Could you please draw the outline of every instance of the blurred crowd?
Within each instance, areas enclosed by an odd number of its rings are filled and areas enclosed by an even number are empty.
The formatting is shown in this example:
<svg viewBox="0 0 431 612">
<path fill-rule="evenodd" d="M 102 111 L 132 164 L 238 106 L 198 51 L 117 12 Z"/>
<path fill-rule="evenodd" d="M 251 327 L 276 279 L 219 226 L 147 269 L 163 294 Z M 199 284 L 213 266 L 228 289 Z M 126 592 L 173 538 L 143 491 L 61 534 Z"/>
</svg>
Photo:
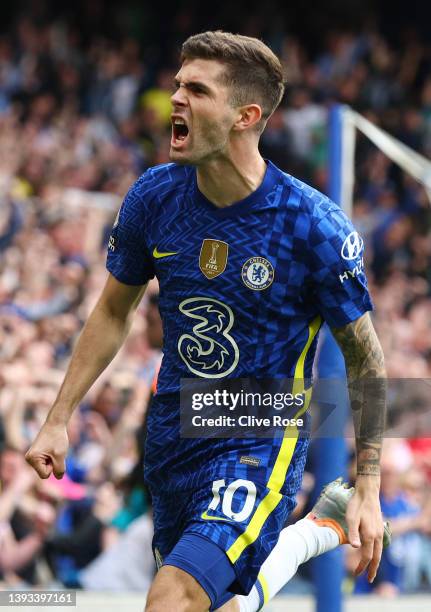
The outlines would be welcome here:
<svg viewBox="0 0 431 612">
<path fill-rule="evenodd" d="M 168 161 L 170 134 L 170 98 L 179 41 L 207 25 L 184 12 L 174 17 L 178 33 L 160 54 L 137 33 L 133 15 L 124 8 L 123 19 L 97 30 L 97 10 L 104 2 L 91 2 L 94 33 L 65 14 L 16 15 L 0 37 L 0 584 L 9 587 L 50 583 L 91 589 L 146 590 L 154 570 L 151 554 L 151 508 L 141 473 L 144 414 L 160 359 L 161 331 L 157 308 L 157 286 L 151 286 L 138 311 L 131 332 L 121 352 L 84 400 L 68 428 L 71 446 L 64 480 L 39 481 L 26 465 L 22 456 L 42 423 L 60 385 L 74 342 L 104 283 L 106 240 L 127 187 L 149 166 Z M 312 47 L 282 23 L 263 32 L 257 20 L 249 19 L 241 33 L 263 36 L 283 60 L 288 84 L 285 99 L 269 122 L 261 143 L 262 153 L 280 167 L 324 191 L 327 177 L 327 113 L 334 101 L 347 103 L 422 155 L 431 156 L 431 48 L 414 31 L 406 29 L 398 45 L 382 34 L 371 18 L 362 28 L 333 30 L 321 35 L 320 48 Z M 430 193 L 397 167 L 363 137 L 357 138 L 354 221 L 366 244 L 366 262 L 375 307 L 374 321 L 385 352 L 390 378 L 431 378 L 431 252 Z M 415 402 L 406 402 L 413 415 L 390 424 L 402 438 L 386 445 L 382 478 L 382 502 L 384 513 L 394 521 L 395 542 L 385 557 L 375 588 L 384 595 L 431 588 L 431 486 L 431 413 L 425 392 Z M 298 512 L 305 506 L 312 476 L 307 473 Z M 349 572 L 354 565 L 353 552 L 346 557 Z M 359 581 L 352 589 L 362 593 L 367 587 Z"/>
</svg>

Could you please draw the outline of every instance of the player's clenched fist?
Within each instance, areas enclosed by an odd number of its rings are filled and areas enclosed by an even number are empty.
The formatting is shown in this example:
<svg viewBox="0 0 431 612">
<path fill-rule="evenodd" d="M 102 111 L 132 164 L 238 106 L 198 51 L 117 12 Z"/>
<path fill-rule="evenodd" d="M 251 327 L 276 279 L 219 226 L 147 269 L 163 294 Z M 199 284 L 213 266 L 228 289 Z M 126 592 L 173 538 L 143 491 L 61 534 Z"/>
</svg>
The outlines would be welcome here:
<svg viewBox="0 0 431 612">
<path fill-rule="evenodd" d="M 67 453 L 69 442 L 65 425 L 54 425 L 49 423 L 45 423 L 31 446 L 25 456 L 26 461 L 33 467 L 41 478 L 46 479 L 53 473 L 57 479 L 61 479 L 65 471 L 65 458 Z"/>
</svg>

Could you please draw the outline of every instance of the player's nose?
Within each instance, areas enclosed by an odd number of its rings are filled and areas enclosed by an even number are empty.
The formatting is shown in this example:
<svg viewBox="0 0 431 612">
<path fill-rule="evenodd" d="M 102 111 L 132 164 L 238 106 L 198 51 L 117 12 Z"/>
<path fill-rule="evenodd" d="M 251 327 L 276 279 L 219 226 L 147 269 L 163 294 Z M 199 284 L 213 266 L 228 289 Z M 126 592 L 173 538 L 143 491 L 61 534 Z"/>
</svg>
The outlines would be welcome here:
<svg viewBox="0 0 431 612">
<path fill-rule="evenodd" d="M 171 97 L 171 102 L 174 108 L 176 107 L 174 106 L 184 106 L 186 103 L 186 94 L 184 88 L 180 87 L 178 87 Z"/>
</svg>

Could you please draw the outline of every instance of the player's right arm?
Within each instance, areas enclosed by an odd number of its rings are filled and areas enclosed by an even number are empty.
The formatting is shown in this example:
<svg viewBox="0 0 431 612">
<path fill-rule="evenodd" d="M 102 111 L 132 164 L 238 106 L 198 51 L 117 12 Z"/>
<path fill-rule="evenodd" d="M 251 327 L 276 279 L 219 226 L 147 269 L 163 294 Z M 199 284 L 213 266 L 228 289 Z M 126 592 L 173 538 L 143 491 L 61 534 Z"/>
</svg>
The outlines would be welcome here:
<svg viewBox="0 0 431 612">
<path fill-rule="evenodd" d="M 68 447 L 67 424 L 73 412 L 92 385 L 113 359 L 122 345 L 128 333 L 134 313 L 144 293 L 146 285 L 128 285 L 120 282 L 110 274 L 100 297 L 81 333 L 72 355 L 62 386 L 41 430 L 26 455 L 26 460 L 34 468 L 41 478 L 47 478 L 53 473 L 57 478 L 61 478 L 65 471 L 65 459 Z"/>
</svg>

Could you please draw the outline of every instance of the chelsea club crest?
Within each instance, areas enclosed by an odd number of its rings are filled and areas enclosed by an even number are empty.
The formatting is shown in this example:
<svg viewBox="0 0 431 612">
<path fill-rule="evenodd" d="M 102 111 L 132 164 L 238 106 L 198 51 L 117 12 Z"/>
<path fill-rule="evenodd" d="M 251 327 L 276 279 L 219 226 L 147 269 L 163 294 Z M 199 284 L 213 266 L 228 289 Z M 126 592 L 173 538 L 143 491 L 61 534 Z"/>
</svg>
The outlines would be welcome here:
<svg viewBox="0 0 431 612">
<path fill-rule="evenodd" d="M 274 279 L 274 269 L 270 261 L 263 257 L 251 257 L 243 265 L 241 274 L 244 284 L 249 288 L 253 290 L 260 291 L 268 288 L 272 283 Z"/>
</svg>

